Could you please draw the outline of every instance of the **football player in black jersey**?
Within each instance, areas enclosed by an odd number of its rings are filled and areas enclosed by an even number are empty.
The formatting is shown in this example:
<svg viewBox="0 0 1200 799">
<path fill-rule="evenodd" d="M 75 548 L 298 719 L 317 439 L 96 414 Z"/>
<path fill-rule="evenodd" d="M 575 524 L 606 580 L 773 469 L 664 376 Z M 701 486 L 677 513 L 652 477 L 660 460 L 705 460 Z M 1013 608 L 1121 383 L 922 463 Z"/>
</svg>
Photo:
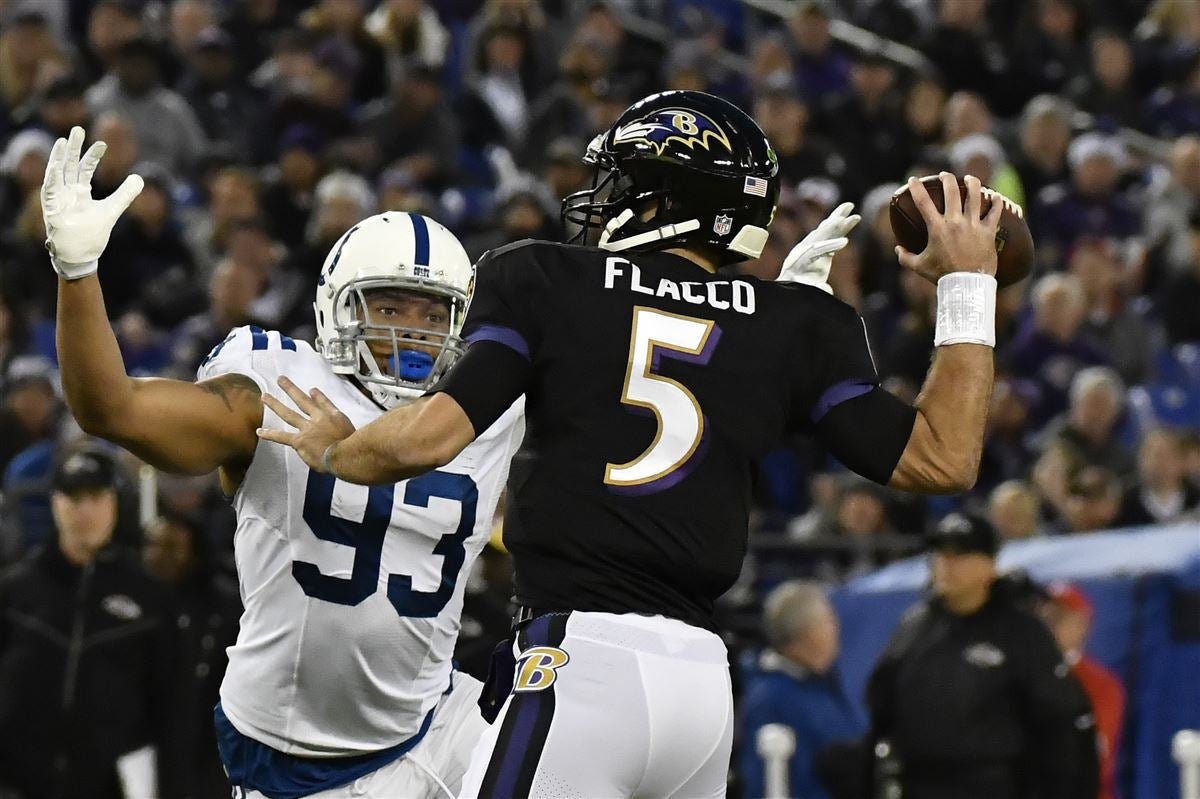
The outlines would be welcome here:
<svg viewBox="0 0 1200 799">
<path fill-rule="evenodd" d="M 514 687 L 464 783 L 464 796 L 703 797 L 724 795 L 733 718 L 725 651 L 712 626 L 712 602 L 735 581 L 745 552 L 753 462 L 791 431 L 806 430 L 857 473 L 894 488 L 929 493 L 964 491 L 975 482 L 993 376 L 996 238 L 1000 202 L 981 220 L 980 181 L 968 176 L 964 210 L 954 176 L 942 173 L 948 211 L 940 214 L 917 180 L 908 184 L 929 229 L 929 246 L 918 255 L 898 249 L 899 262 L 938 284 L 937 352 L 915 408 L 881 390 L 861 320 L 854 310 L 817 286 L 729 275 L 719 267 L 761 254 L 779 193 L 776 155 L 752 118 L 718 97 L 687 91 L 656 94 L 635 104 L 589 147 L 586 158 L 598 171 L 593 188 L 566 199 L 563 214 L 586 234 L 596 227 L 598 247 L 525 241 L 490 252 L 477 265 L 475 293 L 463 332 L 471 345 L 453 370 L 428 396 L 357 431 L 321 394 L 285 385 L 299 410 L 266 400 L 297 433 L 263 431 L 263 438 L 294 446 L 311 467 L 359 484 L 394 483 L 447 463 L 524 392 L 529 429 L 509 484 L 505 539 L 514 559 L 518 614 Z"/>
</svg>

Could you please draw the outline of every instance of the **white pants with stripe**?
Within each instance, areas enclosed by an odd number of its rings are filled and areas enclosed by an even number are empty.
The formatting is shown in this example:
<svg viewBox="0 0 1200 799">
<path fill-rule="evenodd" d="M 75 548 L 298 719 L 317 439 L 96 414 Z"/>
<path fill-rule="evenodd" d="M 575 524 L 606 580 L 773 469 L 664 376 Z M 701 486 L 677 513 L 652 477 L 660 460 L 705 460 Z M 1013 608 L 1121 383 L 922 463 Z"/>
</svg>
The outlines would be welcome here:
<svg viewBox="0 0 1200 799">
<path fill-rule="evenodd" d="M 725 796 L 734 722 L 726 647 L 717 635 L 673 619 L 627 614 L 575 612 L 540 616 L 524 626 L 513 645 L 518 659 L 514 689 L 498 718 L 477 746 L 459 796 L 471 799 L 635 799 L 706 799 Z"/>
<path fill-rule="evenodd" d="M 384 767 L 343 786 L 311 795 L 310 799 L 442 799 L 453 799 L 459 789 L 473 750 L 487 726 L 477 705 L 482 683 L 468 675 L 455 671 L 453 689 L 438 703 L 428 733 L 410 752 Z M 268 799 L 257 791 L 241 792 L 235 788 L 233 792 L 234 799 Z"/>
</svg>

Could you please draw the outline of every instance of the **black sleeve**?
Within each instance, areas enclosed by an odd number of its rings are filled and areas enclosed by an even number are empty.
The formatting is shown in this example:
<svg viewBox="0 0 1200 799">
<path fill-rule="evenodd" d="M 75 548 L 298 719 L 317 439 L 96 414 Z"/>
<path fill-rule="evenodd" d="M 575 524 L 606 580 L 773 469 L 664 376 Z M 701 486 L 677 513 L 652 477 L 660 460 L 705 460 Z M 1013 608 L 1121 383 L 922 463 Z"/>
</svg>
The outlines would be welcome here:
<svg viewBox="0 0 1200 799">
<path fill-rule="evenodd" d="M 1094 723 L 1087 697 L 1067 666 L 1049 630 L 1036 618 L 1020 613 L 1020 621 L 1012 626 L 1021 636 L 1009 649 L 1010 658 L 1015 656 L 1014 673 L 1018 707 L 1028 726 L 1030 765 L 1036 789 L 1032 795 L 1041 799 L 1060 797 L 1067 799 L 1096 795 L 1098 791 L 1099 769 Z"/>
<path fill-rule="evenodd" d="M 791 427 L 796 430 L 810 430 L 834 407 L 855 397 L 865 394 L 878 384 L 878 377 L 862 319 L 852 307 L 811 287 L 800 287 L 794 291 L 788 310 L 798 325 L 787 333 L 787 345 L 792 352 L 791 379 Z"/>
<path fill-rule="evenodd" d="M 454 398 L 467 415 L 477 436 L 489 428 L 524 392 L 532 367 L 529 360 L 509 346 L 491 339 L 482 339 L 470 344 L 466 352 L 453 367 L 428 393 L 443 392 Z"/>
<path fill-rule="evenodd" d="M 508 347 L 530 361 L 535 359 L 543 338 L 542 316 L 549 304 L 542 300 L 548 292 L 543 271 L 536 262 L 533 244 L 522 242 L 485 253 L 476 265 L 475 282 L 463 329 L 464 338 L 469 342 L 492 341 Z"/>
<path fill-rule="evenodd" d="M 860 475 L 882 485 L 886 485 L 895 469 L 910 438 L 916 417 L 916 409 L 881 388 L 872 385 L 864 392 L 838 403 L 828 410 L 815 424 L 816 437 L 839 462 Z"/>
</svg>

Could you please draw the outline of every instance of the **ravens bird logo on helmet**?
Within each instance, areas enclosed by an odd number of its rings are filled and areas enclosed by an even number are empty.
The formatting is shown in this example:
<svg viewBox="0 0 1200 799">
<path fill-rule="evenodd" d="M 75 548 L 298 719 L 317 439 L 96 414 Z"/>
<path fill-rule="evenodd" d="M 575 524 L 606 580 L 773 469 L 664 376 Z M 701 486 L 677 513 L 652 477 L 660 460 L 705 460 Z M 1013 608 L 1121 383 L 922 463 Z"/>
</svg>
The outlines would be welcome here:
<svg viewBox="0 0 1200 799">
<path fill-rule="evenodd" d="M 670 143 L 677 142 L 693 150 L 697 145 L 709 151 L 715 143 L 732 154 L 733 147 L 727 134 L 711 119 L 703 114 L 680 108 L 666 108 L 654 112 L 642 118 L 618 127 L 613 134 L 613 144 L 640 142 L 654 148 L 657 155 L 661 155 Z"/>
</svg>

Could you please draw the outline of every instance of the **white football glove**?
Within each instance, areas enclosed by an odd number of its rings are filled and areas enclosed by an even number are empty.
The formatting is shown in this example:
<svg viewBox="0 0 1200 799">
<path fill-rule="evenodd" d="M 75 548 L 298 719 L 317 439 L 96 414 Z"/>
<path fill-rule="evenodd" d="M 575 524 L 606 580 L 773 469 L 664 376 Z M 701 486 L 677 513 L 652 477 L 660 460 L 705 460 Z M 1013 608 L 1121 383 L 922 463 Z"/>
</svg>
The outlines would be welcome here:
<svg viewBox="0 0 1200 799">
<path fill-rule="evenodd" d="M 140 193 L 144 185 L 141 177 L 135 174 L 129 175 L 113 194 L 103 200 L 93 200 L 91 196 L 91 179 L 107 145 L 101 141 L 95 142 L 81 158 L 80 153 L 85 136 L 83 129 L 77 126 L 72 128 L 68 139 L 58 138 L 50 153 L 41 191 L 41 204 L 51 262 L 57 273 L 65 279 L 74 280 L 94 273 L 117 219 Z"/>
<path fill-rule="evenodd" d="M 812 231 L 793 248 L 785 259 L 776 281 L 808 284 L 833 294 L 827 282 L 834 255 L 848 244 L 847 234 L 862 220 L 859 214 L 851 214 L 855 204 L 847 202 L 840 205 Z"/>
</svg>

